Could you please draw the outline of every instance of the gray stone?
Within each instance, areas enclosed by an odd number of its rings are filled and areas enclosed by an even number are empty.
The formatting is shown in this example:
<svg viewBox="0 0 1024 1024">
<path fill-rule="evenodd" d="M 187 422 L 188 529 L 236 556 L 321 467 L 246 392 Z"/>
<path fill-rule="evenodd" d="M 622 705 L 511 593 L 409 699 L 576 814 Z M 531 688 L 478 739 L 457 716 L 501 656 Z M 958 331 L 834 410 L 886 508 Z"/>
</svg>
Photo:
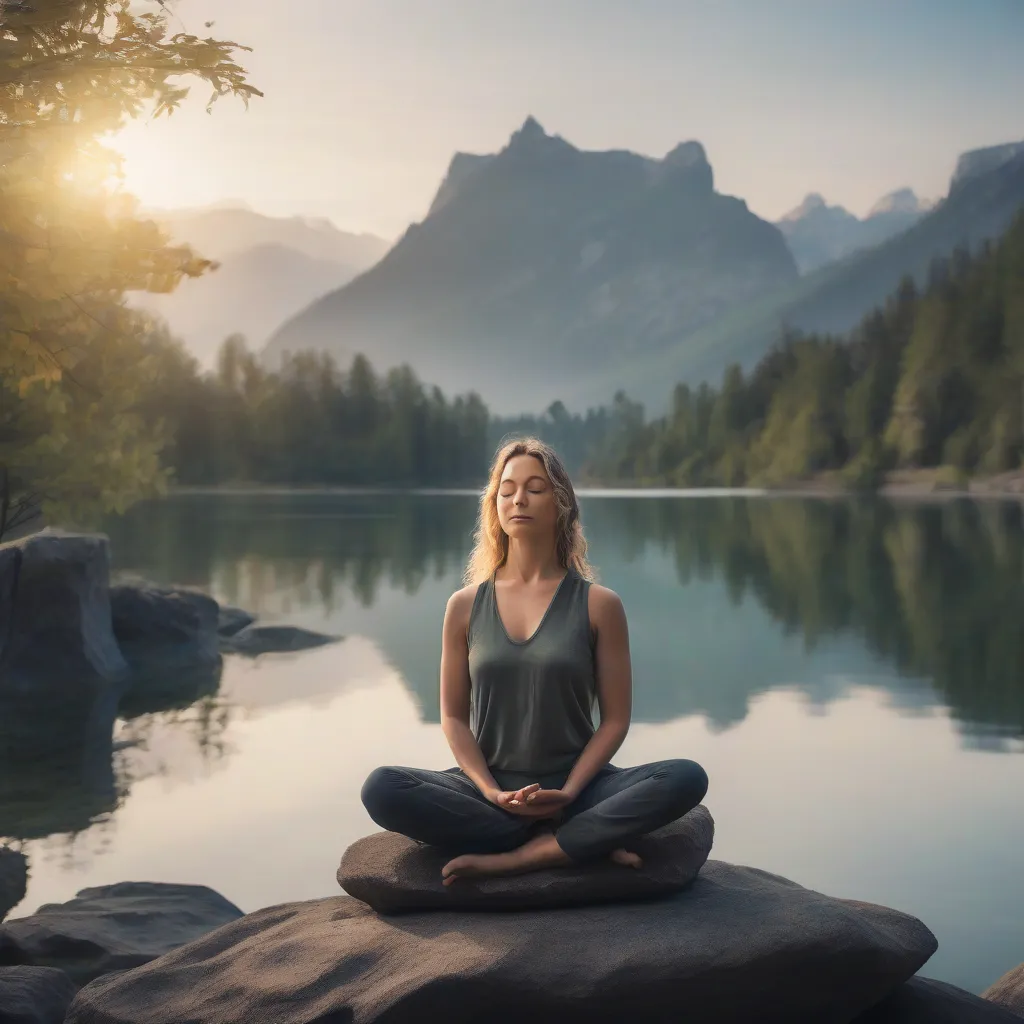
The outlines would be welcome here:
<svg viewBox="0 0 1024 1024">
<path fill-rule="evenodd" d="M 79 992 L 68 1013 L 67 1024 L 232 1024 L 243 1021 L 304 1024 L 444 1021 L 448 1024 L 620 1024 L 624 1021 L 664 1024 L 685 1020 L 709 1024 L 846 1024 L 912 977 L 937 947 L 933 934 L 917 919 L 889 908 L 829 897 L 763 871 L 709 860 L 689 888 L 661 900 L 496 914 L 436 911 L 385 918 L 348 895 L 264 908 L 145 965 L 118 976 L 99 979 Z"/>
<path fill-rule="evenodd" d="M 0 847 L 0 922 L 4 919 L 9 912 L 20 903 L 26 893 L 28 873 L 28 859 L 20 852 L 7 847 Z"/>
<path fill-rule="evenodd" d="M 0 928 L 0 963 L 56 967 L 63 970 L 79 985 L 108 973 L 139 967 L 242 916 L 242 910 L 206 886 L 140 882 L 122 882 L 114 885 L 83 889 L 68 903 L 43 905 L 31 916 L 7 920 Z"/>
<path fill-rule="evenodd" d="M 1024 962 L 1017 967 L 1012 969 L 987 988 L 982 994 L 984 998 L 1000 1005 L 1024 1018 Z"/>
<path fill-rule="evenodd" d="M 22 553 L 17 596 L 8 632 L 0 683 L 0 698 L 45 690 L 56 699 L 83 698 L 90 703 L 104 684 L 123 682 L 129 671 L 112 632 L 109 593 L 109 550 L 106 536 L 70 534 L 48 528 L 9 545 Z"/>
<path fill-rule="evenodd" d="M 874 1007 L 856 1018 L 855 1024 L 1019 1024 L 1019 1018 L 1002 1007 L 952 985 L 927 978 L 915 977 L 899 987 Z"/>
<path fill-rule="evenodd" d="M 676 892 L 692 882 L 711 853 L 715 822 L 702 804 L 677 821 L 632 843 L 629 848 L 639 854 L 644 864 L 640 870 L 621 866 L 606 860 L 569 869 L 550 869 L 522 875 L 479 879 L 461 879 L 448 888 L 441 883 L 441 868 L 451 855 L 390 832 L 379 832 L 356 841 L 345 851 L 336 877 L 342 889 L 382 913 L 402 913 L 431 909 L 504 910 L 576 906 L 644 899 Z"/>
<path fill-rule="evenodd" d="M 343 637 L 327 635 L 293 626 L 283 625 L 249 625 L 230 637 L 221 637 L 220 649 L 227 653 L 235 653 L 251 657 L 257 657 L 264 654 L 294 652 L 313 648 L 340 641 Z"/>
<path fill-rule="evenodd" d="M 243 609 L 230 606 L 220 606 L 218 620 L 218 632 L 221 637 L 227 637 L 232 636 L 256 621 L 256 617 Z"/>
<path fill-rule="evenodd" d="M 0 547 L 0 666 L 2 666 L 4 651 L 8 636 L 13 627 L 15 598 L 17 583 L 22 557 L 22 553 L 19 547 L 9 544 Z"/>
<path fill-rule="evenodd" d="M 0 967 L 0 1021 L 4 1024 L 61 1024 L 78 988 L 65 973 L 57 969 L 20 966 L 10 967 Z"/>
<path fill-rule="evenodd" d="M 218 641 L 219 605 L 213 598 L 201 592 L 187 588 L 158 586 L 144 581 L 120 582 L 111 588 L 110 596 L 114 634 L 134 673 L 145 674 L 157 669 L 166 674 L 176 670 L 215 666 L 220 660 Z"/>
</svg>

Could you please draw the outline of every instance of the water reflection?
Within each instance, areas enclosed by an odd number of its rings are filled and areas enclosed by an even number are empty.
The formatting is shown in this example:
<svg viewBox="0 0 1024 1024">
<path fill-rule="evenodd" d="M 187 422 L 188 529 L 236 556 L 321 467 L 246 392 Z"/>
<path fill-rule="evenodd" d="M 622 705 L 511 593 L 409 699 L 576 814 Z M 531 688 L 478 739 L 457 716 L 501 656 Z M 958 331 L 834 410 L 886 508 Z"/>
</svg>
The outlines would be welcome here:
<svg viewBox="0 0 1024 1024">
<path fill-rule="evenodd" d="M 829 702 L 859 680 L 890 689 L 894 706 L 909 713 L 934 704 L 947 705 L 975 746 L 1011 749 L 1005 740 L 1024 735 L 1024 542 L 1020 507 L 1017 503 L 901 505 L 878 501 L 827 501 L 722 497 L 700 499 L 583 497 L 583 519 L 602 580 L 622 594 L 629 614 L 637 689 L 635 714 L 643 722 L 701 713 L 722 729 L 743 720 L 752 697 L 778 686 L 797 686 L 812 702 Z M 427 720 L 436 721 L 440 623 L 446 597 L 456 586 L 472 537 L 475 497 L 286 494 L 182 497 L 135 512 L 109 526 L 116 564 L 160 581 L 196 584 L 260 614 L 375 639 L 412 689 Z"/>
<path fill-rule="evenodd" d="M 884 693 L 889 710 L 905 718 L 946 712 L 958 725 L 963 749 L 1006 752 L 1024 750 L 1024 539 L 1020 506 L 1012 503 L 899 505 L 877 501 L 822 501 L 729 497 L 695 499 L 583 497 L 583 519 L 602 580 L 622 594 L 629 616 L 635 679 L 635 720 L 639 725 L 702 715 L 713 733 L 729 729 L 746 719 L 755 700 L 774 689 L 800 694 L 807 715 L 822 713 L 859 687 Z M 366 656 L 367 643 L 412 693 L 422 721 L 437 722 L 440 628 L 445 602 L 459 580 L 474 524 L 475 496 L 282 494 L 185 496 L 136 509 L 108 525 L 116 572 L 200 587 L 263 616 L 349 637 L 331 650 L 286 656 L 232 667 L 136 688 L 118 705 L 107 700 L 54 719 L 50 705 L 0 712 L 0 836 L 24 839 L 80 831 L 110 816 L 139 781 L 215 764 L 230 754 L 230 723 L 288 704 L 324 706 L 342 692 L 346 666 Z"/>
</svg>

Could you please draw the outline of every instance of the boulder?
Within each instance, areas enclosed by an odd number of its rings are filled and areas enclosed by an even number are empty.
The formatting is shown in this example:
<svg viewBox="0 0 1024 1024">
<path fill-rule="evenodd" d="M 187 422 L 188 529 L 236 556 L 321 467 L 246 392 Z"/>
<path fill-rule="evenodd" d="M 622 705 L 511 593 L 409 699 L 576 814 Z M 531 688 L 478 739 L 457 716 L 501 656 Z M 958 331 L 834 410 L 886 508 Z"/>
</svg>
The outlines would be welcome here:
<svg viewBox="0 0 1024 1024">
<path fill-rule="evenodd" d="M 523 875 L 476 879 L 461 879 L 448 888 L 441 883 L 441 868 L 451 855 L 391 832 L 378 832 L 354 842 L 344 853 L 336 876 L 340 886 L 348 893 L 382 913 L 400 913 L 432 909 L 507 910 L 588 905 L 645 899 L 678 891 L 693 881 L 710 854 L 714 833 L 714 820 L 702 804 L 675 822 L 637 840 L 629 847 L 641 856 L 643 867 L 635 870 L 605 860 L 569 869 L 548 869 Z"/>
<path fill-rule="evenodd" d="M 218 641 L 219 605 L 212 597 L 199 591 L 186 588 L 158 586 L 144 581 L 120 582 L 111 588 L 110 596 L 114 634 L 135 675 L 152 673 L 169 674 L 179 670 L 216 666 L 220 659 Z"/>
<path fill-rule="evenodd" d="M 2 665 L 4 651 L 8 636 L 13 627 L 15 596 L 22 557 L 22 553 L 19 547 L 9 544 L 0 547 L 0 665 Z"/>
<path fill-rule="evenodd" d="M 322 634 L 299 627 L 284 625 L 249 625 L 231 636 L 221 638 L 221 650 L 256 658 L 262 654 L 294 652 L 317 647 L 340 641 L 342 637 Z"/>
<path fill-rule="evenodd" d="M 7 920 L 0 928 L 0 963 L 56 967 L 65 971 L 76 983 L 83 984 L 107 973 L 135 968 L 241 917 L 243 911 L 206 886 L 139 882 L 124 882 L 113 885 L 84 889 L 66 904 L 44 904 L 31 916 Z"/>
<path fill-rule="evenodd" d="M 231 637 L 242 629 L 256 622 L 256 617 L 243 609 L 230 606 L 220 606 L 218 617 L 218 634 L 222 637 Z"/>
<path fill-rule="evenodd" d="M 920 921 L 903 913 L 867 903 L 828 897 L 761 870 L 709 860 L 689 887 L 663 900 L 497 914 L 435 911 L 385 918 L 348 894 L 260 909 L 152 962 L 117 976 L 99 979 L 80 991 L 68 1012 L 67 1024 L 230 1024 L 246 1021 L 304 1024 L 444 1021 L 448 1024 L 620 1024 L 624 1021 L 665 1024 L 686 1020 L 709 1024 L 846 1024 L 912 977 L 937 947 L 935 937 Z"/>
<path fill-rule="evenodd" d="M 13 699 L 22 694 L 34 695 L 43 691 L 61 703 L 84 701 L 89 704 L 101 689 L 124 681 L 129 671 L 112 632 L 109 593 L 109 550 L 106 536 L 70 534 L 48 528 L 8 545 L 20 551 L 17 597 L 7 631 L 2 672 L 0 676 L 0 697 Z"/>
<path fill-rule="evenodd" d="M 1024 1018 L 1024 963 L 1005 974 L 982 993 L 983 998 L 994 1002 Z"/>
<path fill-rule="evenodd" d="M 78 988 L 63 971 L 53 968 L 23 967 L 0 967 L 0 1020 L 5 1024 L 61 1024 Z"/>
<path fill-rule="evenodd" d="M 994 1003 L 950 984 L 916 976 L 902 985 L 873 1008 L 856 1018 L 855 1024 L 1020 1024 L 1020 1018 Z"/>
<path fill-rule="evenodd" d="M 28 873 L 28 863 L 25 855 L 8 847 L 0 847 L 0 922 L 4 919 L 9 912 L 20 903 L 26 893 Z"/>
</svg>

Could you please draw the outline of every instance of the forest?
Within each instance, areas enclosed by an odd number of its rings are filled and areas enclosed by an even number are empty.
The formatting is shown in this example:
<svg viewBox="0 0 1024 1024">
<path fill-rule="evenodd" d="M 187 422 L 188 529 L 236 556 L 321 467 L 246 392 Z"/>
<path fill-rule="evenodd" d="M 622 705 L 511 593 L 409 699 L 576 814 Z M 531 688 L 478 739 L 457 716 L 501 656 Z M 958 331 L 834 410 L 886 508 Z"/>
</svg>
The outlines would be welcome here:
<svg viewBox="0 0 1024 1024">
<path fill-rule="evenodd" d="M 320 353 L 296 353 L 269 368 L 235 335 L 224 340 L 214 372 L 204 372 L 166 328 L 128 303 L 132 291 L 167 291 L 212 269 L 210 262 L 184 245 L 172 245 L 128 196 L 109 187 L 120 164 L 103 137 L 145 108 L 155 117 L 171 113 L 187 93 L 186 76 L 212 87 L 211 101 L 260 97 L 236 59 L 245 46 L 170 31 L 165 13 L 137 14 L 122 4 L 111 22 L 109 1 L 78 3 L 75 19 L 58 9 L 8 11 L 3 46 L 11 69 L 0 97 L 0 314 L 0 539 L 43 512 L 52 521 L 81 523 L 180 485 L 266 484 L 311 485 L 479 486 L 494 448 L 510 433 L 534 433 L 555 444 L 580 484 L 688 486 L 778 485 L 813 478 L 852 488 L 874 488 L 896 469 L 938 468 L 953 482 L 1019 468 L 1024 447 L 1024 213 L 999 242 L 934 262 L 923 287 L 908 279 L 846 338 L 781 331 L 779 343 L 752 368 L 730 367 L 718 387 L 676 383 L 665 415 L 654 418 L 620 390 L 605 407 L 572 413 L 559 401 L 539 415 L 494 418 L 476 394 L 450 396 L 404 367 L 375 367 L 366 353 L 342 368 Z M 112 71 L 101 95 L 76 70 L 83 60 Z"/>
<path fill-rule="evenodd" d="M 943 468 L 950 480 L 1013 470 L 1021 464 L 1024 381 L 1024 214 L 1002 240 L 973 254 L 963 251 L 934 264 L 922 290 L 910 278 L 848 337 L 788 334 L 747 373 L 732 365 L 719 387 L 675 385 L 669 414 L 649 421 L 642 406 L 620 391 L 608 406 L 573 415 L 557 401 L 540 416 L 493 418 L 475 393 L 448 399 L 437 387 L 426 388 L 406 366 L 379 375 L 362 354 L 342 371 L 327 355 L 303 353 L 288 358 L 276 373 L 265 370 L 239 337 L 229 338 L 221 349 L 217 373 L 202 375 L 174 342 L 162 337 L 152 342 L 166 364 L 143 404 L 148 416 L 171 427 L 166 459 L 178 482 L 212 484 L 233 481 L 300 484 L 476 485 L 494 448 L 509 434 L 535 433 L 552 443 L 582 483 L 668 486 L 774 486 L 829 474 L 840 487 L 873 488 L 893 469 Z"/>
</svg>

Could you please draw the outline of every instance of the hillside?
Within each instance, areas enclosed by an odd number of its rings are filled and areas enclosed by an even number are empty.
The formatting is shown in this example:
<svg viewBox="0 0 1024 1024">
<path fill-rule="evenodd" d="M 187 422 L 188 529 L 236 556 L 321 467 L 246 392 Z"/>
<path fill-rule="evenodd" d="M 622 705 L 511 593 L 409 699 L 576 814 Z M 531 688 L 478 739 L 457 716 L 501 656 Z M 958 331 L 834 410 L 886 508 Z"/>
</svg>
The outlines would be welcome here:
<svg viewBox="0 0 1024 1024">
<path fill-rule="evenodd" d="M 910 228 L 881 245 L 853 255 L 732 312 L 707 327 L 691 333 L 665 351 L 621 365 L 614 374 L 596 372 L 581 376 L 562 398 L 571 409 L 604 402 L 620 387 L 658 413 L 667 406 L 671 384 L 677 381 L 718 383 L 726 367 L 733 361 L 748 369 L 777 341 L 785 327 L 814 332 L 847 332 L 896 290 L 903 276 L 912 275 L 919 285 L 926 281 L 929 265 L 938 257 L 949 257 L 958 246 L 977 247 L 980 242 L 1001 236 L 1024 204 L 1024 145 L 1016 144 L 969 152 L 960 157 L 947 196 Z"/>
<path fill-rule="evenodd" d="M 909 227 L 927 211 L 929 205 L 921 201 L 911 189 L 903 188 L 883 196 L 862 220 L 840 206 L 829 205 L 819 193 L 809 194 L 801 204 L 777 222 L 793 254 L 801 273 L 809 273 L 861 249 L 879 244 Z"/>
<path fill-rule="evenodd" d="M 752 214 L 742 200 L 717 194 L 703 146 L 696 142 L 682 143 L 661 160 L 622 151 L 586 152 L 547 132 L 530 117 L 501 152 L 493 155 L 456 154 L 425 220 L 412 226 L 383 260 L 351 283 L 316 302 L 286 324 L 270 340 L 264 356 L 272 366 L 284 352 L 313 348 L 333 353 L 344 366 L 361 350 L 381 369 L 407 361 L 424 380 L 455 392 L 475 389 L 496 413 L 543 407 L 563 393 L 584 365 L 612 374 L 622 361 L 653 354 L 731 309 L 797 281 L 797 269 L 779 229 Z"/>
<path fill-rule="evenodd" d="M 235 332 L 244 334 L 252 347 L 261 347 L 276 327 L 319 297 L 343 285 L 376 262 L 387 251 L 388 243 L 372 235 L 344 233 L 325 220 L 267 217 L 243 207 L 217 207 L 201 210 L 155 211 L 150 214 L 168 230 L 175 241 L 187 241 L 202 255 L 219 261 L 220 267 L 196 279 L 187 279 L 172 293 L 135 293 L 132 302 L 162 317 L 202 365 L 209 368 L 224 338 Z"/>
</svg>

